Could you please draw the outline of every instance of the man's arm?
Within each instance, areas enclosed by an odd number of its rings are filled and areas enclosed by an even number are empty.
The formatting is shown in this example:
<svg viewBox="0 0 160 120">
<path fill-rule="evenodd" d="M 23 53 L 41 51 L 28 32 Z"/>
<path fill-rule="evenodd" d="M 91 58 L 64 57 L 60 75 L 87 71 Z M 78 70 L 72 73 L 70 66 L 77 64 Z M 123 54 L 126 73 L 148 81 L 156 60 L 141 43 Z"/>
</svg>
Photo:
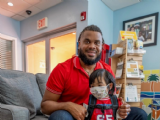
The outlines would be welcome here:
<svg viewBox="0 0 160 120">
<path fill-rule="evenodd" d="M 50 115 L 53 111 L 65 109 L 65 107 L 64 103 L 59 103 L 57 102 L 60 97 L 60 95 L 56 94 L 55 94 L 51 92 L 46 89 L 45 92 L 45 93 L 42 100 L 41 105 L 41 109 L 44 114 Z"/>
<path fill-rule="evenodd" d="M 55 94 L 51 92 L 46 89 L 45 93 L 42 100 L 41 107 L 42 113 L 49 115 L 55 111 L 58 110 L 65 110 L 71 113 L 72 116 L 78 120 L 84 120 L 85 116 L 87 112 L 87 111 L 83 106 L 70 102 L 57 102 L 60 97 L 60 95 L 56 94 Z"/>
</svg>

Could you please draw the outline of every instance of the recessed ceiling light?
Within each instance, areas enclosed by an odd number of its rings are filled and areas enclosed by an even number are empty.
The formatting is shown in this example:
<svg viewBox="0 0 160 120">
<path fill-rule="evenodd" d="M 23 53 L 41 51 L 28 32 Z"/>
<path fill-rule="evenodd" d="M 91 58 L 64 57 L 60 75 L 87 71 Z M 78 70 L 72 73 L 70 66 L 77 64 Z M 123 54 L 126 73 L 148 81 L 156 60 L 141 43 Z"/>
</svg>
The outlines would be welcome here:
<svg viewBox="0 0 160 120">
<path fill-rule="evenodd" d="M 13 6 L 13 3 L 9 2 L 8 3 L 9 6 Z"/>
<path fill-rule="evenodd" d="M 75 34 L 77 33 L 73 33 L 71 34 Z"/>
</svg>

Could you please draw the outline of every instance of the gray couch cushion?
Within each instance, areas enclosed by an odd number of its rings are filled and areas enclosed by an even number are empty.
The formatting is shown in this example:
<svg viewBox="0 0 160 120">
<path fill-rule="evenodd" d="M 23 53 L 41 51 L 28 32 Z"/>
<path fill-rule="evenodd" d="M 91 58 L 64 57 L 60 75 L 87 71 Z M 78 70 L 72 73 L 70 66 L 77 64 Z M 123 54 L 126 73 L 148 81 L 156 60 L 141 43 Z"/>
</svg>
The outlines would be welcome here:
<svg viewBox="0 0 160 120">
<path fill-rule="evenodd" d="M 38 73 L 37 75 L 36 73 L 36 78 L 40 91 L 42 96 L 43 96 L 46 88 L 46 83 L 48 79 L 49 75 L 40 73 Z"/>
<path fill-rule="evenodd" d="M 48 120 L 48 118 L 44 116 L 40 115 L 39 115 L 34 118 L 30 120 Z"/>
<path fill-rule="evenodd" d="M 0 108 L 0 120 L 13 120 L 13 118 L 12 114 L 10 110 Z"/>
<path fill-rule="evenodd" d="M 27 108 L 13 105 L 9 105 L 1 104 L 0 102 L 0 120 L 29 120 L 30 114 L 28 109 Z"/>
<path fill-rule="evenodd" d="M 34 75 L 30 73 L 20 72 L 22 71 L 4 70 L 0 69 L 0 102 L 5 103 L 3 104 L 15 105 L 25 107 L 29 109 L 30 113 L 30 117 L 33 118 L 36 114 L 37 111 L 39 115 L 40 113 L 41 115 L 40 110 L 40 106 L 42 98 L 41 94 L 40 93 L 39 88 L 37 84 L 35 75 Z"/>
</svg>

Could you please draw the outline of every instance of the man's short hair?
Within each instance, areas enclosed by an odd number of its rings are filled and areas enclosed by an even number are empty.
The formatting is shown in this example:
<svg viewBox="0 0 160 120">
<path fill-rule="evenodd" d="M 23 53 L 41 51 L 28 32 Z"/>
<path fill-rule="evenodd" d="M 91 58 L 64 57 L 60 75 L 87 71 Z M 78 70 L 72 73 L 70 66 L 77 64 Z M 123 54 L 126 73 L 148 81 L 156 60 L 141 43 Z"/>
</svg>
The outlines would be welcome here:
<svg viewBox="0 0 160 120">
<path fill-rule="evenodd" d="M 102 32 L 98 26 L 94 25 L 90 25 L 90 26 L 85 27 L 82 32 L 81 32 L 79 36 L 78 41 L 79 42 L 82 34 L 86 31 L 93 31 L 98 32 L 102 35 Z M 104 44 L 104 40 L 102 36 L 102 43 Z"/>
</svg>

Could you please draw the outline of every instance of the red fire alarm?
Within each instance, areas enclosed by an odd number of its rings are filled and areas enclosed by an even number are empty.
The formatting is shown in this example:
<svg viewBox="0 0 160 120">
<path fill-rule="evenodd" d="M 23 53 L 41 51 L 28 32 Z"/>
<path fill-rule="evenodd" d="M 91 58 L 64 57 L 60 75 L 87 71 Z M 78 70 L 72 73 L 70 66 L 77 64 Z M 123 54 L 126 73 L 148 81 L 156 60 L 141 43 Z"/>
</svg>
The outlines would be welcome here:
<svg viewBox="0 0 160 120">
<path fill-rule="evenodd" d="M 86 12 L 81 12 L 81 21 L 87 20 L 86 19 Z"/>
</svg>

